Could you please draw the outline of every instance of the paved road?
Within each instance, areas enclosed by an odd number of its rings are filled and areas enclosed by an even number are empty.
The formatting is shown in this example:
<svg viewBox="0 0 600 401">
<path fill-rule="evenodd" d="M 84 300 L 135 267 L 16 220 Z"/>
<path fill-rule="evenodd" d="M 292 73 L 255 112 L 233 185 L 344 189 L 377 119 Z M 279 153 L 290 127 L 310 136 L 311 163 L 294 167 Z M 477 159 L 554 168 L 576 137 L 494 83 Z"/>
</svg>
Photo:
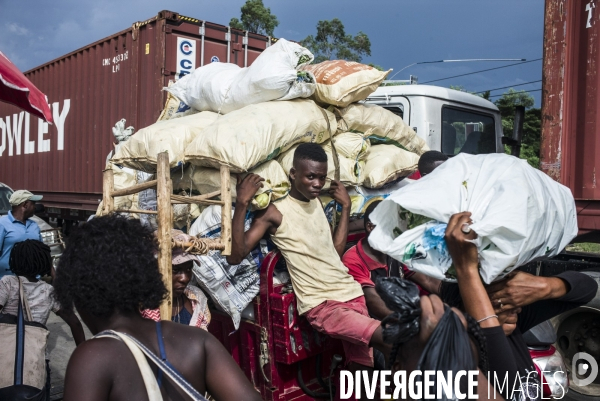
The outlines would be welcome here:
<svg viewBox="0 0 600 401">
<path fill-rule="evenodd" d="M 50 332 L 47 344 L 50 356 L 51 380 L 51 400 L 62 400 L 64 377 L 68 361 L 72 353 L 75 348 L 75 344 L 72 338 L 70 329 L 64 321 L 53 313 L 51 313 L 47 323 L 47 327 Z M 91 334 L 84 324 L 86 338 L 90 338 Z"/>
</svg>

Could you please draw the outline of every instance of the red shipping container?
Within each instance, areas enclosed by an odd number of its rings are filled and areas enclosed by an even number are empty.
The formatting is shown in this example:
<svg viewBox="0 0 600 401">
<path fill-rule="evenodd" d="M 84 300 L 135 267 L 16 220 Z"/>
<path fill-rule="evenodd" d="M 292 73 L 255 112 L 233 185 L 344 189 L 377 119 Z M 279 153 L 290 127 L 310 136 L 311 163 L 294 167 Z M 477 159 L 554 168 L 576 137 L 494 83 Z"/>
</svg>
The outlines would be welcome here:
<svg viewBox="0 0 600 401">
<path fill-rule="evenodd" d="M 546 0 L 545 12 L 542 114 L 541 169 L 550 176 L 570 188 L 577 202 L 578 224 L 581 233 L 591 232 L 600 229 L 600 186 L 595 175 L 600 172 L 600 98 L 597 92 L 600 77 L 597 72 L 597 67 L 600 62 L 600 11 L 597 2 L 587 2 L 552 0 Z"/>
<path fill-rule="evenodd" d="M 10 104 L 0 103 L 0 181 L 15 189 L 25 189 L 44 195 L 44 203 L 52 215 L 70 219 L 83 219 L 98 207 L 102 190 L 102 171 L 105 166 L 106 157 L 113 147 L 112 126 L 122 118 L 126 118 L 126 126 L 132 126 L 137 130 L 154 123 L 163 109 L 167 94 L 162 90 L 169 82 L 209 62 L 231 62 L 243 67 L 251 64 L 261 52 L 271 44 L 271 38 L 183 16 L 171 11 L 161 11 L 156 17 L 134 24 L 127 29 L 28 71 L 24 74 L 47 96 L 52 109 L 55 125 L 49 125 Z"/>
</svg>

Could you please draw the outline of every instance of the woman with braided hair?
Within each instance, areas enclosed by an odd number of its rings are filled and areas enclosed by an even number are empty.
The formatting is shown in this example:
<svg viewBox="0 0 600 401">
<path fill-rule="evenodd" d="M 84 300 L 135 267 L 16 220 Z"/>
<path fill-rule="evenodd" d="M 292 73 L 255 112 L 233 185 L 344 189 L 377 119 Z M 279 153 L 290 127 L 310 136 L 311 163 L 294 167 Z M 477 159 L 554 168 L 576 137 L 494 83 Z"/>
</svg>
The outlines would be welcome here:
<svg viewBox="0 0 600 401">
<path fill-rule="evenodd" d="M 384 340 L 392 345 L 389 361 L 394 371 L 406 371 L 408 376 L 415 370 L 424 371 L 453 372 L 479 370 L 477 390 L 478 399 L 488 399 L 503 400 L 501 396 L 495 396 L 485 376 L 488 368 L 487 349 L 484 337 L 478 324 L 471 316 L 443 303 L 437 295 L 426 295 L 419 297 L 419 289 L 414 283 L 395 277 L 381 278 L 377 281 L 376 290 L 392 313 L 382 320 L 383 334 Z M 467 394 L 466 377 L 460 388 L 463 393 Z M 435 382 L 432 394 L 436 394 L 438 390 Z M 456 399 L 444 396 L 440 400 L 452 400 Z"/>
<path fill-rule="evenodd" d="M 54 297 L 54 290 L 52 286 L 41 280 L 37 277 L 50 275 L 53 269 L 50 248 L 41 241 L 31 239 L 15 243 L 11 251 L 9 259 L 9 266 L 14 275 L 3 276 L 0 280 L 0 312 L 6 314 L 17 315 L 19 298 L 19 279 L 22 284 L 24 294 L 27 298 L 33 320 L 45 326 L 51 311 L 63 319 L 70 327 L 74 340 L 77 345 L 85 341 L 85 335 L 80 321 L 71 309 L 61 307 Z M 47 381 L 46 386 L 47 396 L 49 400 L 50 382 L 50 375 L 49 362 L 47 358 Z"/>
</svg>

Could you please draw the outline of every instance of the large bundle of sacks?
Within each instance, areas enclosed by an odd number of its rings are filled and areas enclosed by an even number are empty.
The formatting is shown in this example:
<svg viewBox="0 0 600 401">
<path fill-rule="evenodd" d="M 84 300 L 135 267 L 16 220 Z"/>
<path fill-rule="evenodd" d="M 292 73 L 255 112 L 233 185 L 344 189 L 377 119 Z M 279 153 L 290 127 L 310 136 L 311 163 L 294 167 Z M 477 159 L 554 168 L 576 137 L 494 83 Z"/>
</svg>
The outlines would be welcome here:
<svg viewBox="0 0 600 401">
<path fill-rule="evenodd" d="M 396 191 L 380 204 L 369 217 L 376 227 L 369 237 L 370 244 L 376 249 L 404 263 L 411 269 L 442 280 L 456 281 L 456 271 L 444 238 L 447 224 L 453 214 L 469 210 L 473 223 L 470 227 L 478 236 L 473 242 L 478 250 L 481 277 L 486 284 L 503 278 L 516 268 L 538 258 L 556 256 L 578 233 L 575 202 L 570 190 L 529 165 L 527 161 L 503 154 L 472 155 L 461 153 L 443 164 L 432 173 L 414 183 Z"/>
<path fill-rule="evenodd" d="M 372 200 L 383 198 L 398 186 L 398 182 L 416 170 L 419 156 L 428 150 L 426 143 L 397 115 L 379 106 L 361 103 L 377 88 L 389 73 L 359 63 L 335 60 L 312 65 L 313 55 L 301 46 L 282 39 L 261 54 L 250 67 L 242 68 L 232 64 L 214 63 L 201 67 L 165 89 L 168 93 L 167 102 L 157 122 L 140 130 L 127 141 L 121 144 L 111 161 L 114 165 L 137 170 L 136 183 L 141 182 L 156 173 L 156 159 L 159 152 L 168 151 L 174 192 L 189 195 L 206 194 L 220 190 L 220 166 L 224 165 L 241 178 L 250 173 L 258 174 L 266 180 L 254 198 L 250 208 L 259 210 L 288 195 L 290 188 L 289 175 L 295 150 L 301 143 L 316 143 L 322 146 L 328 158 L 328 179 L 321 198 L 332 214 L 334 203 L 327 192 L 330 183 L 336 176 L 336 154 L 339 167 L 339 179 L 350 191 L 353 198 L 352 217 L 361 217 L 364 210 Z M 235 320 L 251 298 L 236 295 L 229 305 L 223 301 L 223 294 L 217 294 L 218 280 L 198 271 L 196 277 L 205 281 L 204 288 Z M 178 227 L 188 226 L 203 211 L 187 209 L 175 214 Z M 153 211 L 156 207 L 155 191 L 148 190 L 139 195 L 138 208 Z M 200 234 L 213 225 L 214 210 L 201 215 L 195 224 Z M 213 252 L 207 260 L 213 260 L 206 266 L 218 264 L 225 272 L 229 271 L 225 259 Z M 230 185 L 235 199 L 235 177 Z M 153 216 L 141 216 L 153 225 Z"/>
</svg>

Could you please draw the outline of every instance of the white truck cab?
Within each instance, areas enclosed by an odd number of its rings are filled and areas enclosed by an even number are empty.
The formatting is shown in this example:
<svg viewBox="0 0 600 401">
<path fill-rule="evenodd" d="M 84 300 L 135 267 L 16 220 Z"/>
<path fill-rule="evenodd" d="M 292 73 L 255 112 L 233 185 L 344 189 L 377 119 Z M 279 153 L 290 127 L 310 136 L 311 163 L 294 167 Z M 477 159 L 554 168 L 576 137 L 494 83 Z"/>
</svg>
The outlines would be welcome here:
<svg viewBox="0 0 600 401">
<path fill-rule="evenodd" d="M 365 102 L 379 105 L 402 117 L 404 121 L 414 129 L 418 135 L 426 141 L 431 150 L 438 150 L 449 156 L 453 156 L 461 152 L 473 154 L 496 153 L 504 153 L 504 147 L 501 142 L 503 134 L 500 112 L 492 102 L 472 94 L 442 87 L 426 85 L 400 85 L 398 86 L 381 86 L 372 95 L 367 98 Z"/>
</svg>

